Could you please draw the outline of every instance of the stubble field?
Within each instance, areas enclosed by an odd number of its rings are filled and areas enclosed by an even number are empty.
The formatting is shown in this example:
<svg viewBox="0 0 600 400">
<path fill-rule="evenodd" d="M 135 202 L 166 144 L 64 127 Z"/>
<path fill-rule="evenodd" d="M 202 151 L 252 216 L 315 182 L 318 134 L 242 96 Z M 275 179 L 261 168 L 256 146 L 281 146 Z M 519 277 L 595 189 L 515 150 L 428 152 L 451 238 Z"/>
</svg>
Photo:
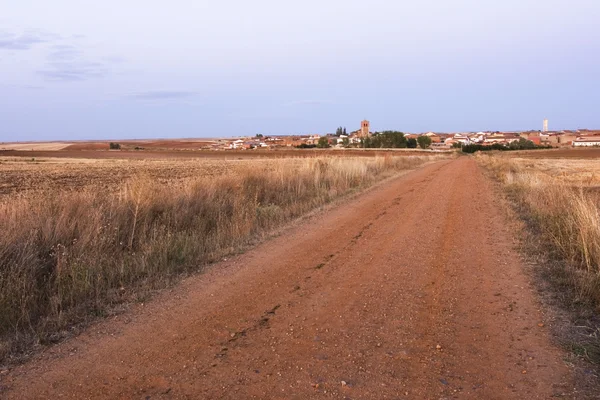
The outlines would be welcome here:
<svg viewBox="0 0 600 400">
<path fill-rule="evenodd" d="M 162 157 L 117 159 L 25 157 L 0 156 L 0 286 L 0 358 L 28 351 L 33 345 L 54 342 L 67 335 L 72 326 L 111 312 L 117 304 L 143 299 L 154 290 L 171 285 L 182 274 L 199 271 L 206 264 L 241 250 L 265 237 L 276 228 L 308 212 L 346 195 L 364 189 L 378 181 L 448 156 L 444 155 L 410 156 L 400 155 L 357 157 L 308 156 L 303 152 L 303 157 L 205 158 Z"/>
<path fill-rule="evenodd" d="M 373 159 L 387 156 L 396 157 L 407 157 L 441 155 L 427 151 L 345 150 L 289 150 L 285 149 L 262 151 L 193 151 L 179 150 L 141 151 L 99 151 L 75 149 L 66 150 L 26 151 L 0 151 L 0 202 L 6 201 L 7 196 L 29 196 L 43 193 L 50 195 L 56 191 L 79 191 L 92 190 L 110 192 L 117 190 L 120 184 L 132 178 L 145 178 L 161 184 L 176 187 L 181 187 L 191 180 L 203 177 L 213 177 L 229 175 L 253 169 L 269 169 L 283 164 L 292 169 L 303 163 L 302 159 L 313 159 L 317 157 L 331 157 L 357 160 L 363 158 Z"/>
<path fill-rule="evenodd" d="M 108 194 L 118 190 L 123 183 L 134 178 L 149 179 L 156 183 L 173 187 L 181 187 L 191 180 L 206 177 L 215 177 L 228 175 L 254 168 L 267 169 L 277 163 L 271 159 L 256 159 L 228 160 L 191 158 L 191 159 L 168 158 L 150 159 L 113 159 L 34 157 L 30 158 L 9 156 L 0 158 L 0 201 L 6 201 L 15 197 L 29 197 L 42 194 L 51 196 L 59 192 L 74 191 L 101 191 Z M 285 162 L 292 168 L 299 163 L 300 159 L 290 159 Z"/>
<path fill-rule="evenodd" d="M 509 157 L 514 157 L 532 159 L 552 160 L 556 159 L 560 160 L 579 159 L 583 159 L 592 160 L 600 158 L 600 148 L 596 147 L 579 148 L 563 147 L 563 148 L 547 150 L 526 151 L 514 152 L 514 156 Z"/>
<path fill-rule="evenodd" d="M 525 248 L 540 266 L 537 271 L 542 280 L 551 287 L 547 295 L 565 311 L 564 321 L 571 319 L 571 323 L 563 323 L 559 336 L 574 353 L 595 363 L 600 362 L 600 321 L 596 315 L 600 305 L 600 165 L 594 156 L 600 153 L 598 149 L 545 152 L 535 152 L 515 154 L 478 155 L 480 162 L 488 168 L 502 184 L 517 210 L 530 229 L 531 235 Z"/>
<path fill-rule="evenodd" d="M 549 152 L 546 158 L 539 152 L 515 154 L 478 155 L 479 160 L 492 171 L 511 193 L 524 202 L 532 216 L 540 223 L 547 236 L 554 242 L 555 248 L 563 252 L 570 262 L 577 264 L 583 269 L 598 276 L 600 271 L 600 165 L 593 155 L 599 152 L 598 148 L 585 150 L 570 150 L 567 157 L 563 157 L 561 152 Z M 600 288 L 598 280 L 594 279 L 591 283 L 594 287 L 587 295 L 593 295 L 600 302 Z"/>
</svg>

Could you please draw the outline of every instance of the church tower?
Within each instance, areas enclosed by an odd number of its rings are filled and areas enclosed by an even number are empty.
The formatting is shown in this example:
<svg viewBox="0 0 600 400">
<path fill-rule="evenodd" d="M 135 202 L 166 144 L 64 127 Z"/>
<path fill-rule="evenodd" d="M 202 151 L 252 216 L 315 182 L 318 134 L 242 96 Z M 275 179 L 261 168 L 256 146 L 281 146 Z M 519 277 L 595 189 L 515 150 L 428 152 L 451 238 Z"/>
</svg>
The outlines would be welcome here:
<svg viewBox="0 0 600 400">
<path fill-rule="evenodd" d="M 362 137 L 366 137 L 369 135 L 370 131 L 370 122 L 367 120 L 363 120 L 361 123 L 361 127 L 359 136 Z"/>
</svg>

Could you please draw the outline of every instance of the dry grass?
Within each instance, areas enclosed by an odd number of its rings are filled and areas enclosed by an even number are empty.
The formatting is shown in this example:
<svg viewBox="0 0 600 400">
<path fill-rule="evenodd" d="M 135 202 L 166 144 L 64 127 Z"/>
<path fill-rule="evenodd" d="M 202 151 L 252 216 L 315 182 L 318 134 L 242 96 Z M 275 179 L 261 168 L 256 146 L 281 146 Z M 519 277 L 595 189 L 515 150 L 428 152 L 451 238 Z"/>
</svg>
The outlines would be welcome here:
<svg viewBox="0 0 600 400">
<path fill-rule="evenodd" d="M 36 158 L 6 157 L 0 157 L 0 202 L 10 201 L 16 197 L 30 197 L 40 195 L 54 196 L 59 192 L 88 190 L 93 191 L 101 190 L 110 193 L 118 191 L 122 182 L 142 175 L 166 185 L 180 187 L 186 185 L 188 180 L 203 176 L 220 176 L 242 172 L 251 168 L 266 168 L 273 160 L 266 159 L 246 160 L 190 159 L 85 159 L 34 157 Z M 301 160 L 291 158 L 287 163 L 292 166 Z"/>
<path fill-rule="evenodd" d="M 119 303 L 143 298 L 154 289 L 168 286 L 182 273 L 198 271 L 205 264 L 237 251 L 259 239 L 273 229 L 338 197 L 370 185 L 376 181 L 438 158 L 434 156 L 406 157 L 387 157 L 371 159 L 319 158 L 296 160 L 274 160 L 265 165 L 255 164 L 234 174 L 196 178 L 176 187 L 157 183 L 154 179 L 134 178 L 109 195 L 98 191 L 68 192 L 58 191 L 49 196 L 18 197 L 0 204 L 0 316 L 0 358 L 31 347 L 35 343 L 46 343 L 59 340 L 71 325 L 89 320 L 90 315 L 102 315 Z"/>
<path fill-rule="evenodd" d="M 574 324 L 562 327 L 561 340 L 576 353 L 595 363 L 600 363 L 600 322 L 596 317 L 600 304 L 600 197 L 598 193 L 598 183 L 594 178 L 598 165 L 592 160 L 579 162 L 555 160 L 537 160 L 481 155 L 477 159 L 490 170 L 503 185 L 533 232 L 535 239 L 540 242 L 534 247 L 528 245 L 528 250 L 541 253 L 546 267 L 539 273 L 553 288 L 555 298 L 560 299 L 558 306 L 567 309 Z M 579 329 L 585 328 L 585 334 L 575 332 L 574 325 Z"/>
<path fill-rule="evenodd" d="M 480 156 L 480 160 L 504 183 L 506 188 L 518 197 L 527 208 L 551 248 L 555 251 L 574 268 L 573 273 L 582 298 L 589 299 L 600 306 L 600 212 L 598 198 L 590 177 L 596 167 L 595 162 L 591 161 L 579 162 L 577 173 L 563 174 L 564 170 L 570 170 L 575 166 L 571 163 L 563 165 L 557 161 L 543 161 L 535 163 L 518 159 Z M 579 175 L 579 180 L 575 179 Z M 550 163 L 553 167 L 549 168 Z"/>
<path fill-rule="evenodd" d="M 0 143 L 0 150 L 24 150 L 47 151 L 52 151 L 61 150 L 71 145 L 73 143 L 61 142 L 32 142 L 28 143 Z"/>
</svg>

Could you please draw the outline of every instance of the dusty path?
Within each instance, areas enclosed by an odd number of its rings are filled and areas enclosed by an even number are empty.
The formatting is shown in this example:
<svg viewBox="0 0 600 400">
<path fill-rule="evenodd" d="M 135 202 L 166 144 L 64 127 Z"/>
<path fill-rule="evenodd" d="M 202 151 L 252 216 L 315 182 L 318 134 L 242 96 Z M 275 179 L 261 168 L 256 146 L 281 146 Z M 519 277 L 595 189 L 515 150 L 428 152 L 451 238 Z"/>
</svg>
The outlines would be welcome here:
<svg viewBox="0 0 600 400">
<path fill-rule="evenodd" d="M 6 398 L 75 398 L 305 399 L 309 398 L 406 399 L 545 399 L 572 392 L 570 372 L 561 361 L 561 352 L 550 344 L 546 328 L 538 326 L 542 319 L 501 214 L 494 206 L 495 200 L 489 184 L 471 158 L 433 164 L 383 185 L 340 207 L 317 216 L 245 254 L 223 262 L 204 275 L 186 280 L 180 287 L 112 321 L 103 322 L 80 337 L 53 348 L 36 361 L 16 369 L 0 379 Z"/>
</svg>

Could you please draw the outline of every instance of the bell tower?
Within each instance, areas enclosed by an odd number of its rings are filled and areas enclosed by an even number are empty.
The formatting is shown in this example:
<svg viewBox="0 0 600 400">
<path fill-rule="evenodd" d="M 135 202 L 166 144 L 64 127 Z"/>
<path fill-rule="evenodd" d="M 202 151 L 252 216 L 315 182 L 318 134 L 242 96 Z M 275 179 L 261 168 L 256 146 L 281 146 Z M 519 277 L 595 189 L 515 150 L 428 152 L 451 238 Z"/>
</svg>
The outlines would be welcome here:
<svg viewBox="0 0 600 400">
<path fill-rule="evenodd" d="M 370 123 L 368 120 L 364 120 L 361 122 L 360 137 L 366 137 L 369 135 L 370 131 Z"/>
</svg>

